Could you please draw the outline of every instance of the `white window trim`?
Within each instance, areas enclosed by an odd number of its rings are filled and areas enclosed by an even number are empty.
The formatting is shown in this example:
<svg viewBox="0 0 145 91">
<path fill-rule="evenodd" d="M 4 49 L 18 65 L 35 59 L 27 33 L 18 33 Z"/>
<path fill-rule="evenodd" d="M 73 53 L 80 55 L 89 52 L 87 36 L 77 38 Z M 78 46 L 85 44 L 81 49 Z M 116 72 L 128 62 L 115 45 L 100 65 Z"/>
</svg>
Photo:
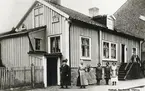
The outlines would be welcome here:
<svg viewBox="0 0 145 91">
<path fill-rule="evenodd" d="M 102 60 L 111 61 L 118 61 L 118 44 L 113 42 L 102 40 Z M 105 42 L 109 43 L 109 58 L 104 58 L 103 51 L 103 43 Z M 111 56 L 111 44 L 115 44 L 116 46 L 116 59 L 112 59 Z"/>
<path fill-rule="evenodd" d="M 32 19 L 33 23 L 32 24 L 33 28 L 37 27 L 35 25 L 35 13 L 36 5 L 40 3 L 37 3 L 33 9 L 32 12 L 33 12 L 32 15 Z M 44 11 L 44 5 L 42 3 L 43 12 L 42 10 L 43 13 L 42 18 L 43 16 L 42 25 L 44 25 L 44 21 L 45 17 L 44 18 L 44 13 L 45 9 Z M 40 27 L 39 25 L 38 27 Z"/>
<path fill-rule="evenodd" d="M 86 36 L 80 36 L 80 59 L 85 60 L 91 60 L 91 46 L 92 48 L 91 43 L 91 38 Z M 89 43 L 89 48 L 90 56 L 88 57 L 83 57 L 82 54 L 82 49 L 81 48 L 82 44 L 81 39 L 84 38 L 88 38 L 89 40 L 90 45 Z"/>
<path fill-rule="evenodd" d="M 59 35 L 52 35 L 48 36 L 48 53 L 51 53 L 51 46 L 50 39 L 53 37 L 60 37 L 60 46 L 61 50 L 60 48 L 60 53 L 62 53 L 62 35 L 58 34 Z"/>
</svg>

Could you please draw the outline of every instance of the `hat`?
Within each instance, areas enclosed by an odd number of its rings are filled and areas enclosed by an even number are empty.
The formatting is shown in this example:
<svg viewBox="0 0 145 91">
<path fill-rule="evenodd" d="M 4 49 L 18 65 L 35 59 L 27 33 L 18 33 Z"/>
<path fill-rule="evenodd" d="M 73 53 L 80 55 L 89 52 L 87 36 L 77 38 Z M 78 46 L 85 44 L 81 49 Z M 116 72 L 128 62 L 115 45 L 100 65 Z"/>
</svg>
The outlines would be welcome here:
<svg viewBox="0 0 145 91">
<path fill-rule="evenodd" d="M 67 59 L 66 59 L 61 62 L 67 62 Z"/>
</svg>

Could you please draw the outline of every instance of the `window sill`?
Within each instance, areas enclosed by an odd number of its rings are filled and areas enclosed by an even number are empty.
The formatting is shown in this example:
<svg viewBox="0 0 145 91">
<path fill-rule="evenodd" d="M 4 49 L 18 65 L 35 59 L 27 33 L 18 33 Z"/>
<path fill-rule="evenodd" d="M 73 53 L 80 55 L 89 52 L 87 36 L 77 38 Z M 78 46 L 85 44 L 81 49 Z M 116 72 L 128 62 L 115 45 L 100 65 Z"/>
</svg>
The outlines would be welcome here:
<svg viewBox="0 0 145 91">
<path fill-rule="evenodd" d="M 93 60 L 89 57 L 82 57 L 79 59 L 86 61 L 90 61 Z"/>
<path fill-rule="evenodd" d="M 101 59 L 104 61 L 117 61 L 117 59 Z"/>
</svg>

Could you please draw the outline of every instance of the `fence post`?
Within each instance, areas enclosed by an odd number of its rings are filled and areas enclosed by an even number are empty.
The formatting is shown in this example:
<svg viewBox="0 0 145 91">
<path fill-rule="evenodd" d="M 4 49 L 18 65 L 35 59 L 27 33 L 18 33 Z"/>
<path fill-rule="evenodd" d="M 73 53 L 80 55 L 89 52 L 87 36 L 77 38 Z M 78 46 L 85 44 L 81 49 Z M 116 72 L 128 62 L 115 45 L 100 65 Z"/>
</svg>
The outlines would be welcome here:
<svg viewBox="0 0 145 91">
<path fill-rule="evenodd" d="M 24 84 L 26 84 L 26 67 L 24 67 Z"/>
<path fill-rule="evenodd" d="M 35 67 L 33 63 L 31 65 L 31 83 L 33 89 L 35 85 Z"/>
</svg>

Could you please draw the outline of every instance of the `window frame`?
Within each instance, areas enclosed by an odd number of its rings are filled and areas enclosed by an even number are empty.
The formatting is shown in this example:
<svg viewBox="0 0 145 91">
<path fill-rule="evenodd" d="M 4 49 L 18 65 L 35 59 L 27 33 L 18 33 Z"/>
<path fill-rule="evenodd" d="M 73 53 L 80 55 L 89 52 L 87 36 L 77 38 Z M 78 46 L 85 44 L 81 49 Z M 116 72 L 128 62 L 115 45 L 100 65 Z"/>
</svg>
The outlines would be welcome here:
<svg viewBox="0 0 145 91">
<path fill-rule="evenodd" d="M 37 51 L 41 51 L 42 41 L 42 39 L 40 38 L 33 38 L 35 39 L 35 50 Z M 37 49 L 36 46 L 37 48 L 36 41 L 36 40 L 40 40 L 40 49 Z"/>
<path fill-rule="evenodd" d="M 87 60 L 91 60 L 91 38 L 89 37 L 84 36 L 80 36 L 80 59 L 84 60 L 82 59 Z M 89 40 L 89 57 L 82 56 L 82 38 L 90 39 Z"/>
<path fill-rule="evenodd" d="M 62 46 L 62 35 L 60 34 L 55 34 L 57 35 L 52 35 L 48 36 L 48 53 L 51 53 L 51 38 L 54 37 L 60 37 L 60 52 L 55 52 L 58 53 L 62 53 L 62 49 L 63 51 Z"/>
<path fill-rule="evenodd" d="M 33 22 L 34 20 L 33 24 L 34 28 L 37 27 L 39 27 L 43 25 L 44 23 L 44 6 L 43 5 L 38 3 L 33 10 Z M 36 25 L 36 16 L 38 19 L 38 25 Z M 37 10 L 38 8 L 38 14 L 35 15 L 35 10 Z M 41 8 L 42 10 L 40 13 Z M 42 19 L 43 20 L 40 19 L 41 17 Z"/>
<path fill-rule="evenodd" d="M 102 60 L 111 61 L 117 61 L 118 59 L 118 44 L 114 42 L 107 41 L 103 40 L 102 43 Z M 109 58 L 104 58 L 104 52 L 103 54 L 104 48 L 103 46 L 104 42 L 109 43 Z M 111 44 L 115 44 L 116 46 L 116 58 L 115 59 L 111 58 L 111 50 L 112 52 Z"/>
</svg>

